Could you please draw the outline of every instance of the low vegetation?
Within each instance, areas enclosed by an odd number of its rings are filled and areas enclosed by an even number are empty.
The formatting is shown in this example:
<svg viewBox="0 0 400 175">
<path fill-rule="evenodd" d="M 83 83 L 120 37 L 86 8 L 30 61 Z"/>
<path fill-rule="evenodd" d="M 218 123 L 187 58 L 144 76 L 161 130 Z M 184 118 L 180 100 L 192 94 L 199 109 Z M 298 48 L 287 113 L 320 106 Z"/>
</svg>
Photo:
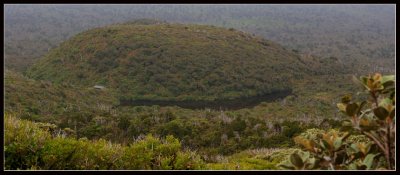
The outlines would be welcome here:
<svg viewBox="0 0 400 175">
<path fill-rule="evenodd" d="M 76 138 L 101 139 L 109 140 L 115 143 L 127 144 L 150 133 L 162 137 L 172 135 L 182 141 L 184 147 L 198 150 L 202 155 L 215 156 L 220 154 L 227 155 L 248 149 L 253 149 L 263 147 L 271 148 L 278 147 L 287 147 L 295 145 L 291 137 L 299 134 L 307 129 L 315 127 L 322 128 L 333 128 L 340 125 L 337 112 L 333 109 L 334 105 L 329 102 L 335 97 L 322 94 L 316 96 L 308 91 L 326 91 L 325 86 L 313 86 L 317 82 L 326 79 L 323 77 L 307 82 L 303 85 L 298 83 L 299 88 L 294 91 L 302 96 L 296 98 L 295 94 L 283 99 L 261 104 L 252 108 L 226 111 L 222 110 L 203 109 L 193 110 L 170 106 L 166 107 L 154 106 L 119 106 L 118 101 L 113 97 L 112 89 L 99 90 L 91 88 L 81 88 L 48 83 L 44 81 L 30 79 L 11 71 L 6 71 L 5 79 L 6 83 L 5 89 L 6 100 L 5 111 L 15 113 L 20 118 L 33 121 L 51 123 L 57 125 L 60 129 L 68 128 L 74 131 Z M 328 88 L 332 88 L 332 94 L 336 90 L 339 96 L 341 91 L 330 86 L 337 81 L 331 81 L 323 84 Z M 300 91 L 300 87 L 306 89 L 307 91 Z M 340 83 L 341 76 L 336 80 Z M 332 115 L 322 115 L 328 112 Z"/>
<path fill-rule="evenodd" d="M 258 111 L 270 110 L 276 108 L 274 103 L 262 104 L 250 110 L 246 109 L 235 111 L 190 110 L 173 107 L 122 107 L 118 109 L 118 117 L 93 117 L 87 124 L 82 120 L 78 128 L 73 127 L 75 122 L 65 123 L 69 118 L 60 117 L 64 122 L 52 124 L 44 121 L 37 123 L 19 119 L 25 112 L 15 113 L 14 108 L 9 108 L 5 116 L 5 137 L 6 169 L 13 169 L 237 169 L 241 170 L 250 169 L 340 169 L 375 169 L 380 168 L 393 169 L 394 165 L 385 162 L 394 162 L 394 107 L 394 76 L 382 76 L 378 75 L 362 78 L 362 84 L 369 88 L 368 93 L 376 95 L 372 102 L 356 103 L 347 95 L 338 106 L 346 114 L 358 115 L 350 120 L 344 119 L 342 124 L 338 121 L 328 119 L 322 120 L 317 115 L 315 119 L 305 118 L 278 120 L 271 119 L 263 121 L 256 117 Z M 18 76 L 14 77 L 8 75 L 5 80 L 14 82 L 21 81 L 15 85 L 31 82 L 30 87 L 34 89 L 39 82 Z M 164 144 L 170 145 L 172 152 L 162 152 Z M 285 106 L 290 108 L 292 102 L 286 98 Z M 356 110 L 351 113 L 353 104 L 357 104 Z M 149 151 L 150 144 L 153 143 L 153 152 Z M 385 131 L 376 132 L 378 128 L 385 128 Z M 361 109 L 368 106 L 374 110 Z M 329 131 L 323 131 L 327 127 L 333 128 Z M 154 145 L 160 145 L 160 150 L 156 149 Z M 153 159 L 155 155 L 159 155 L 158 159 Z M 276 102 L 277 107 L 283 102 Z M 72 91 L 66 91 L 69 96 Z M 343 124 L 342 130 L 337 130 Z M 386 131 L 389 127 L 389 137 Z M 375 97 L 379 106 L 376 106 Z M 138 151 L 143 148 L 147 151 Z"/>
</svg>

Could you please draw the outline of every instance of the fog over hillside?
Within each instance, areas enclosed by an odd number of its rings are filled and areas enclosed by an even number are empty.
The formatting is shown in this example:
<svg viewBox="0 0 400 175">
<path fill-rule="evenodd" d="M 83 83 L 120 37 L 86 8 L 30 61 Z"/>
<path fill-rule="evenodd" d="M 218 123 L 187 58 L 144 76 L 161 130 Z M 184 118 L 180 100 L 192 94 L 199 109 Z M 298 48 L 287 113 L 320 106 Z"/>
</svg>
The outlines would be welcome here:
<svg viewBox="0 0 400 175">
<path fill-rule="evenodd" d="M 155 4 L 151 5 L 132 4 L 128 5 L 5 5 L 5 45 L 6 67 L 23 71 L 30 65 L 49 50 L 77 33 L 96 27 L 142 18 L 147 18 L 185 23 L 209 24 L 226 27 L 230 27 L 256 34 L 264 37 L 306 54 L 313 54 L 325 57 L 333 56 L 343 60 L 385 59 L 382 64 L 393 67 L 394 56 L 395 14 L 395 6 L 387 5 L 270 5 L 266 4 L 260 5 L 247 5 L 243 4 L 227 5 L 159 5 Z M 364 69 L 363 65 L 359 65 L 360 69 Z"/>
</svg>

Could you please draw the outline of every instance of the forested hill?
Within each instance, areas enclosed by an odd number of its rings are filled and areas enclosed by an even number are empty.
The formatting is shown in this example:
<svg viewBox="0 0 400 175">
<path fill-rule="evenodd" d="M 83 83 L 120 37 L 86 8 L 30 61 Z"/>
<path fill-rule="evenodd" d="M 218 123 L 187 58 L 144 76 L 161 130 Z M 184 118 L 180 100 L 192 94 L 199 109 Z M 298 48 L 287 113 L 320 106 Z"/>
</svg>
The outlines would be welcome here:
<svg viewBox="0 0 400 175">
<path fill-rule="evenodd" d="M 311 57 L 303 57 L 295 52 L 287 50 L 278 44 L 250 34 L 236 30 L 204 25 L 190 25 L 153 22 L 144 20 L 142 23 L 134 22 L 112 25 L 83 32 L 70 39 L 51 51 L 30 68 L 27 74 L 30 78 L 49 80 L 55 83 L 69 83 L 80 86 L 91 87 L 95 85 L 100 85 L 118 90 L 120 96 L 126 99 L 199 100 L 231 99 L 241 97 L 257 96 L 291 89 L 291 80 L 300 79 L 308 75 L 339 73 L 345 71 L 343 64 L 334 58 L 318 59 Z"/>
<path fill-rule="evenodd" d="M 110 5 L 106 6 L 98 5 L 9 5 L 5 9 L 5 60 L 6 67 L 23 71 L 52 48 L 56 47 L 62 42 L 78 33 L 91 28 L 103 26 L 109 24 L 124 22 L 140 18 L 153 18 L 175 22 L 208 24 L 241 30 L 259 35 L 282 44 L 289 49 L 294 49 L 303 54 L 312 54 L 324 57 L 333 56 L 345 62 L 353 67 L 354 71 L 379 72 L 393 73 L 394 68 L 395 28 L 394 24 L 395 16 L 395 7 L 388 5 L 267 5 Z M 373 61 L 375 64 L 364 64 L 366 60 Z"/>
</svg>

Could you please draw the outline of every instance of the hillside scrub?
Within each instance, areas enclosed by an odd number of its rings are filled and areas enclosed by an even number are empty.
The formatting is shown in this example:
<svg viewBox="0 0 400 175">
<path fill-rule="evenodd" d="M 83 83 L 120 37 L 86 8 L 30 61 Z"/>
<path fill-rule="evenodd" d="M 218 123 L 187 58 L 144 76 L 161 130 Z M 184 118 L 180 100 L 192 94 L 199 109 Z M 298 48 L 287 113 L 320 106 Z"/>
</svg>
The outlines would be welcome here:
<svg viewBox="0 0 400 175">
<path fill-rule="evenodd" d="M 348 121 L 343 122 L 345 130 L 337 131 L 338 125 L 336 120 L 319 118 L 312 115 L 290 118 L 293 114 L 301 112 L 314 113 L 320 110 L 330 110 L 329 106 L 324 105 L 308 109 L 304 107 L 306 99 L 289 97 L 284 100 L 271 103 L 264 103 L 252 109 L 245 109 L 233 111 L 192 110 L 173 107 L 163 107 L 155 106 L 119 107 L 117 116 L 100 114 L 82 124 L 78 130 L 73 128 L 74 124 L 69 122 L 67 118 L 60 116 L 60 123 L 56 120 L 55 124 L 37 123 L 19 119 L 15 117 L 26 112 L 5 115 L 5 141 L 6 165 L 7 169 L 186 169 L 267 169 L 291 168 L 304 169 L 331 169 L 363 169 L 389 168 L 385 162 L 393 162 L 394 158 L 388 159 L 395 154 L 384 148 L 394 148 L 394 144 L 375 141 L 374 130 L 378 127 L 387 128 L 385 122 L 381 122 L 375 116 L 387 113 L 389 118 L 393 116 L 394 84 L 394 77 L 377 75 L 363 78 L 360 84 L 367 89 L 367 93 L 375 96 L 372 102 L 355 103 L 352 101 L 366 99 L 359 97 L 353 99 L 348 96 L 344 97 L 338 108 L 343 109 L 343 105 L 357 106 L 364 112 L 358 113 L 372 118 L 357 120 L 351 123 L 360 125 L 352 130 L 353 134 L 348 136 L 347 130 L 352 128 Z M 40 89 L 44 82 L 28 79 L 21 76 L 14 76 L 7 75 L 5 80 L 8 84 L 6 91 L 11 97 L 8 103 L 15 101 L 16 91 L 22 97 L 27 97 L 27 94 L 21 93 L 25 87 Z M 357 157 L 344 164 L 319 164 L 314 161 L 322 155 L 334 156 L 328 160 L 336 160 L 335 156 L 347 152 Z M 309 153 L 309 143 L 325 143 L 320 139 L 325 139 L 326 144 L 332 144 L 339 149 L 332 152 L 323 149 L 322 144 L 316 153 Z M 316 100 L 310 106 L 326 101 L 328 97 L 318 94 L 314 94 L 308 91 L 296 91 Z M 244 151 L 250 149 L 256 150 L 261 148 L 271 149 L 280 147 L 280 151 L 265 152 Z M 17 111 L 30 106 L 21 102 L 13 108 L 6 108 L 10 111 Z M 294 168 L 291 159 L 295 161 L 299 156 L 304 162 L 304 166 Z M 390 125 L 390 141 L 394 138 L 394 119 L 392 119 Z M 59 88 L 67 93 L 65 98 L 71 95 L 67 87 Z M 214 157 L 220 155 L 227 158 L 213 160 L 206 157 Z M 374 108 L 373 112 L 361 109 L 368 106 Z M 315 91 L 324 87 L 314 88 L 311 82 L 308 86 Z M 36 114 L 39 120 L 43 111 L 39 109 Z M 197 151 L 182 151 L 182 146 Z M 52 98 L 53 90 L 49 85 L 49 97 Z M 269 113 L 285 117 L 269 117 Z M 302 151 L 295 147 L 303 146 L 307 148 Z M 387 137 L 386 132 L 382 132 L 381 138 Z M 167 144 L 167 151 L 163 148 L 162 144 Z M 333 128 L 327 132 L 320 129 Z M 348 115 L 348 110 L 340 110 Z M 150 133 L 157 135 L 144 137 Z M 90 116 L 88 112 L 81 116 Z M 154 145 L 161 145 L 158 150 Z M 200 162 L 208 162 L 207 166 Z M 10 82 L 15 82 L 11 88 Z M 93 100 L 90 96 L 86 100 Z M 81 161 L 79 165 L 73 163 Z M 93 91 L 100 93 L 104 91 Z M 154 159 L 157 154 L 159 158 Z"/>
<path fill-rule="evenodd" d="M 47 80 L 57 84 L 62 82 L 84 87 L 91 87 L 97 84 L 116 90 L 119 100 L 207 100 L 230 99 L 243 97 L 260 96 L 276 92 L 291 90 L 292 81 L 310 75 L 326 75 L 339 70 L 347 71 L 337 60 L 319 58 L 327 62 L 318 62 L 316 57 L 305 58 L 294 52 L 287 50 L 278 44 L 259 37 L 241 31 L 231 30 L 219 27 L 204 25 L 165 23 L 123 23 L 92 29 L 78 34 L 53 49 L 30 68 L 27 72 L 28 77 L 38 80 Z"/>
<path fill-rule="evenodd" d="M 221 110 L 205 109 L 193 110 L 170 106 L 118 106 L 118 100 L 114 97 L 112 89 L 98 90 L 92 88 L 72 86 L 68 84 L 57 84 L 46 81 L 30 79 L 12 71 L 5 71 L 5 112 L 16 113 L 20 118 L 38 122 L 44 122 L 54 124 L 61 129 L 71 129 L 74 133 L 74 137 L 79 138 L 85 137 L 91 140 L 103 139 L 124 145 L 132 142 L 134 139 L 150 133 L 164 137 L 171 135 L 179 139 L 184 147 L 197 150 L 203 155 L 212 156 L 220 154 L 226 156 L 242 150 L 264 147 L 269 148 L 294 146 L 293 137 L 310 128 L 334 128 L 340 126 L 340 117 L 330 102 L 345 92 L 352 92 L 351 81 L 346 83 L 346 76 L 339 76 L 327 78 L 327 76 L 315 77 L 306 81 L 300 80 L 294 83 L 295 93 L 283 99 L 270 102 L 264 102 L 252 108 L 245 108 L 237 110 Z M 317 93 L 329 91 L 332 93 Z"/>
</svg>

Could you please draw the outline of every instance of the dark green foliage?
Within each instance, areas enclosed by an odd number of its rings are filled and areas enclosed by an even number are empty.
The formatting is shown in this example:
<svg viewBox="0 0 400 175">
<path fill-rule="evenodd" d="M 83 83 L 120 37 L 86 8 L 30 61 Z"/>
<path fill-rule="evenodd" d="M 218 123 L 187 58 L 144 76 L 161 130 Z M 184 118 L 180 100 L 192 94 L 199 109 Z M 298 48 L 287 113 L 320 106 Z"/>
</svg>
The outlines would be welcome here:
<svg viewBox="0 0 400 175">
<path fill-rule="evenodd" d="M 118 123 L 118 127 L 123 130 L 127 130 L 129 128 L 130 124 L 129 117 L 125 116 L 121 116 L 121 118 L 120 118 Z"/>
<path fill-rule="evenodd" d="M 286 121 L 281 124 L 284 126 L 286 126 L 284 130 L 283 131 L 283 135 L 289 138 L 291 138 L 295 136 L 303 131 L 303 129 L 299 124 L 299 123 L 294 121 L 290 122 L 288 121 Z"/>
<path fill-rule="evenodd" d="M 231 124 L 230 129 L 231 127 L 233 131 L 243 132 L 246 127 L 246 123 L 245 121 L 240 118 L 242 117 L 237 117 Z"/>
<path fill-rule="evenodd" d="M 183 122 L 178 120 L 173 120 L 163 125 L 160 132 L 162 136 L 171 135 L 173 135 L 181 140 L 184 136 L 191 135 L 190 130 L 190 128 L 183 126 Z"/>
</svg>

